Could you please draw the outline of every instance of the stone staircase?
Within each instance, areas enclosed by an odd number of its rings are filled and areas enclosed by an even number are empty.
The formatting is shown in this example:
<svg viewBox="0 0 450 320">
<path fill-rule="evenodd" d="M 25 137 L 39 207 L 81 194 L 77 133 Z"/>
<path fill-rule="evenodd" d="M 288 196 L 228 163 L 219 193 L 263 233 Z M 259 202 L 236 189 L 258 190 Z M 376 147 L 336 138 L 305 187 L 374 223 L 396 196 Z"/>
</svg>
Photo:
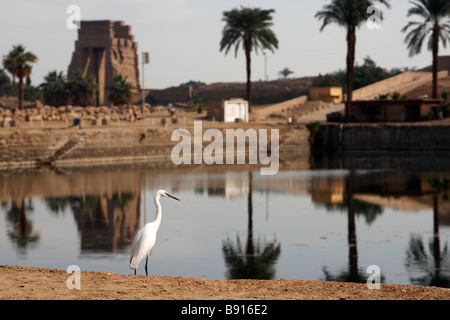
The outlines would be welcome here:
<svg viewBox="0 0 450 320">
<path fill-rule="evenodd" d="M 306 100 L 306 96 L 305 99 L 301 101 L 301 103 L 294 104 L 291 102 L 295 100 L 288 101 L 290 104 L 284 104 L 274 105 L 274 108 L 270 107 L 263 110 L 262 111 L 270 110 L 272 112 L 268 112 L 264 113 L 259 110 L 259 114 L 254 116 L 252 120 L 259 119 L 259 120 L 264 119 L 265 122 L 269 119 L 285 119 L 288 117 L 298 118 L 321 110 L 327 108 L 329 104 L 321 101 L 314 101 Z M 266 118 L 262 118 L 263 113 Z M 283 108 L 279 107 L 283 106 Z"/>
<path fill-rule="evenodd" d="M 320 122 L 326 122 L 327 120 L 327 115 L 331 113 L 344 111 L 342 110 L 346 109 L 344 104 L 329 104 L 324 107 L 309 113 L 301 115 L 297 117 L 295 117 L 296 122 L 300 122 L 307 123 L 315 121 Z"/>
<path fill-rule="evenodd" d="M 50 156 L 46 158 L 38 160 L 40 166 L 52 166 L 53 162 L 61 158 L 71 150 L 77 146 L 77 145 L 98 134 L 100 132 L 96 131 L 92 131 L 94 132 L 83 132 L 73 138 L 68 140 L 63 146 L 58 149 Z"/>
<path fill-rule="evenodd" d="M 250 121 L 267 121 L 267 119 L 272 118 L 286 117 L 286 113 L 292 110 L 303 106 L 307 102 L 308 98 L 307 96 L 302 96 L 280 103 L 259 109 L 254 110 L 250 115 Z"/>
<path fill-rule="evenodd" d="M 306 116 L 310 114 L 315 113 L 327 108 L 329 104 L 322 101 L 316 101 L 308 100 L 304 105 L 296 107 L 291 112 L 291 116 L 295 117 L 296 118 Z"/>
</svg>

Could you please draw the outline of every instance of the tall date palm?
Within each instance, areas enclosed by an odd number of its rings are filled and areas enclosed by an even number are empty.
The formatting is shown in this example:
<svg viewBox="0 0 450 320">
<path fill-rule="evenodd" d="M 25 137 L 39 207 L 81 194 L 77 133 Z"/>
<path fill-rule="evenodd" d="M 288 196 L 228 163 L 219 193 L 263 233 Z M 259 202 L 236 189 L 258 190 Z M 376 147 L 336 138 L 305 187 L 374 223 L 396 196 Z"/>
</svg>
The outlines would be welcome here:
<svg viewBox="0 0 450 320">
<path fill-rule="evenodd" d="M 223 12 L 223 20 L 226 24 L 223 30 L 220 45 L 220 51 L 225 50 L 226 55 L 232 47 L 235 47 L 235 55 L 237 56 L 241 43 L 245 52 L 246 60 L 247 82 L 247 98 L 249 105 L 249 112 L 251 112 L 252 103 L 251 62 L 251 53 L 254 49 L 257 53 L 259 49 L 267 49 L 273 51 L 278 48 L 278 40 L 275 34 L 270 27 L 273 27 L 272 18 L 272 14 L 276 11 L 272 9 L 266 10 L 258 8 L 241 7 L 240 9 L 235 8 L 230 11 Z"/>
<path fill-rule="evenodd" d="M 15 45 L 9 53 L 3 60 L 3 64 L 4 68 L 8 70 L 13 76 L 13 78 L 17 77 L 19 80 L 19 109 L 23 111 L 24 105 L 24 83 L 23 79 L 29 77 L 31 73 L 32 68 L 31 63 L 35 63 L 38 59 L 36 55 L 31 52 L 27 51 L 23 45 Z"/>
<path fill-rule="evenodd" d="M 351 111 L 354 76 L 355 55 L 356 41 L 356 30 L 363 24 L 367 23 L 368 17 L 368 9 L 378 3 L 382 4 L 389 8 L 390 7 L 389 0 L 379 0 L 375 1 L 363 0 L 331 0 L 331 3 L 325 5 L 323 9 L 316 14 L 316 18 L 323 21 L 321 31 L 323 31 L 326 26 L 332 23 L 345 28 L 347 32 L 347 86 L 346 119 L 348 123 L 351 121 Z"/>
<path fill-rule="evenodd" d="M 432 95 L 434 99 L 438 98 L 438 65 L 439 43 L 441 40 L 445 48 L 447 41 L 450 41 L 450 0 L 419 0 L 417 1 L 411 1 L 412 6 L 408 12 L 408 17 L 414 16 L 420 18 L 421 21 L 411 21 L 401 30 L 405 32 L 409 31 L 405 38 L 409 51 L 409 56 L 411 57 L 420 53 L 428 35 L 430 35 L 428 41 L 428 49 L 432 51 L 433 61 L 433 84 Z"/>
</svg>

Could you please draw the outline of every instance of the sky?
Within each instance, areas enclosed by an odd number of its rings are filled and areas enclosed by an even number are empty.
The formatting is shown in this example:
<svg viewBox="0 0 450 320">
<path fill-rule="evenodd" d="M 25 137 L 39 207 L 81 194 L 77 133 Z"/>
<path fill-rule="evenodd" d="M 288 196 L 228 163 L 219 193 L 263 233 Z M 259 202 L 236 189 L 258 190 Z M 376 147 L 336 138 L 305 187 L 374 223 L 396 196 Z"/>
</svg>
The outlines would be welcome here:
<svg viewBox="0 0 450 320">
<path fill-rule="evenodd" d="M 129 25 L 138 45 L 139 60 L 143 51 L 150 53 L 150 64 L 145 66 L 145 88 L 161 89 L 176 86 L 191 80 L 204 82 L 208 84 L 220 82 L 246 82 L 244 50 L 240 50 L 236 58 L 232 51 L 227 55 L 219 49 L 224 24 L 222 20 L 223 12 L 242 6 L 247 6 L 275 10 L 272 28 L 279 41 L 279 49 L 272 52 L 252 54 L 252 81 L 279 79 L 279 71 L 288 68 L 295 73 L 290 77 L 314 76 L 345 69 L 346 55 L 346 31 L 341 27 L 330 25 L 320 32 L 321 22 L 314 16 L 330 0 L 133 0 L 13 0 L 0 3 L 0 56 L 7 55 L 14 45 L 21 44 L 38 56 L 39 60 L 33 67 L 31 79 L 33 85 L 39 85 L 48 73 L 55 70 L 66 74 L 78 36 L 76 30 L 68 29 L 66 21 L 72 16 L 66 9 L 71 5 L 77 5 L 80 9 L 81 20 L 120 20 Z M 380 29 L 370 29 L 365 23 L 357 32 L 356 62 L 361 65 L 365 57 L 369 56 L 380 66 L 387 69 L 398 67 L 422 68 L 431 65 L 431 54 L 425 46 L 421 54 L 410 58 L 404 39 L 406 34 L 400 31 L 412 18 L 407 18 L 407 12 L 411 5 L 408 0 L 392 0 L 390 9 L 381 6 L 384 16 Z M 441 44 L 440 55 L 450 55 L 450 48 L 444 49 Z"/>
</svg>

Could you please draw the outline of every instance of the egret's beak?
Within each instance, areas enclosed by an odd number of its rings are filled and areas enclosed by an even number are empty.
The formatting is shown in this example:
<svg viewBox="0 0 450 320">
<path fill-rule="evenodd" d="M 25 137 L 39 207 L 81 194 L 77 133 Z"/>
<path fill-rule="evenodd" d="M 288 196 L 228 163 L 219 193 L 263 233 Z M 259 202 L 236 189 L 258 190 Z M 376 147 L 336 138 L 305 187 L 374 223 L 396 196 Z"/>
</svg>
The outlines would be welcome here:
<svg viewBox="0 0 450 320">
<path fill-rule="evenodd" d="M 181 200 L 167 193 L 166 192 L 166 196 L 176 200 L 178 201 L 182 201 Z"/>
</svg>

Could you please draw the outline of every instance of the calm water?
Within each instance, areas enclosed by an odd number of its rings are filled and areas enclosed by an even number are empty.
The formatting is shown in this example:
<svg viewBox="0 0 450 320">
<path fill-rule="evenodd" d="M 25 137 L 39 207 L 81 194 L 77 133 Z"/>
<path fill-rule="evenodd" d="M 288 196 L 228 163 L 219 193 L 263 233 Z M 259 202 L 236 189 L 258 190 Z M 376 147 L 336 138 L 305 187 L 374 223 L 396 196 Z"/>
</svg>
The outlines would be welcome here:
<svg viewBox="0 0 450 320">
<path fill-rule="evenodd" d="M 144 223 L 154 220 L 153 196 L 158 189 L 164 189 L 183 200 L 162 199 L 163 217 L 156 245 L 149 259 L 149 272 L 154 275 L 196 277 L 215 279 L 242 278 L 328 280 L 367 282 L 369 265 L 380 266 L 383 283 L 411 284 L 450 287 L 450 205 L 449 192 L 450 171 L 362 170 L 325 169 L 319 170 L 286 170 L 273 177 L 261 177 L 258 171 L 215 171 L 211 168 L 186 170 L 150 169 L 136 167 L 116 168 L 92 170 L 77 170 L 2 172 L 0 176 L 0 264 L 65 269 L 71 265 L 77 265 L 84 271 L 110 271 L 121 274 L 132 274 L 128 267 L 130 245 L 135 234 Z M 144 261 L 139 265 L 138 274 L 144 274 Z"/>
</svg>

